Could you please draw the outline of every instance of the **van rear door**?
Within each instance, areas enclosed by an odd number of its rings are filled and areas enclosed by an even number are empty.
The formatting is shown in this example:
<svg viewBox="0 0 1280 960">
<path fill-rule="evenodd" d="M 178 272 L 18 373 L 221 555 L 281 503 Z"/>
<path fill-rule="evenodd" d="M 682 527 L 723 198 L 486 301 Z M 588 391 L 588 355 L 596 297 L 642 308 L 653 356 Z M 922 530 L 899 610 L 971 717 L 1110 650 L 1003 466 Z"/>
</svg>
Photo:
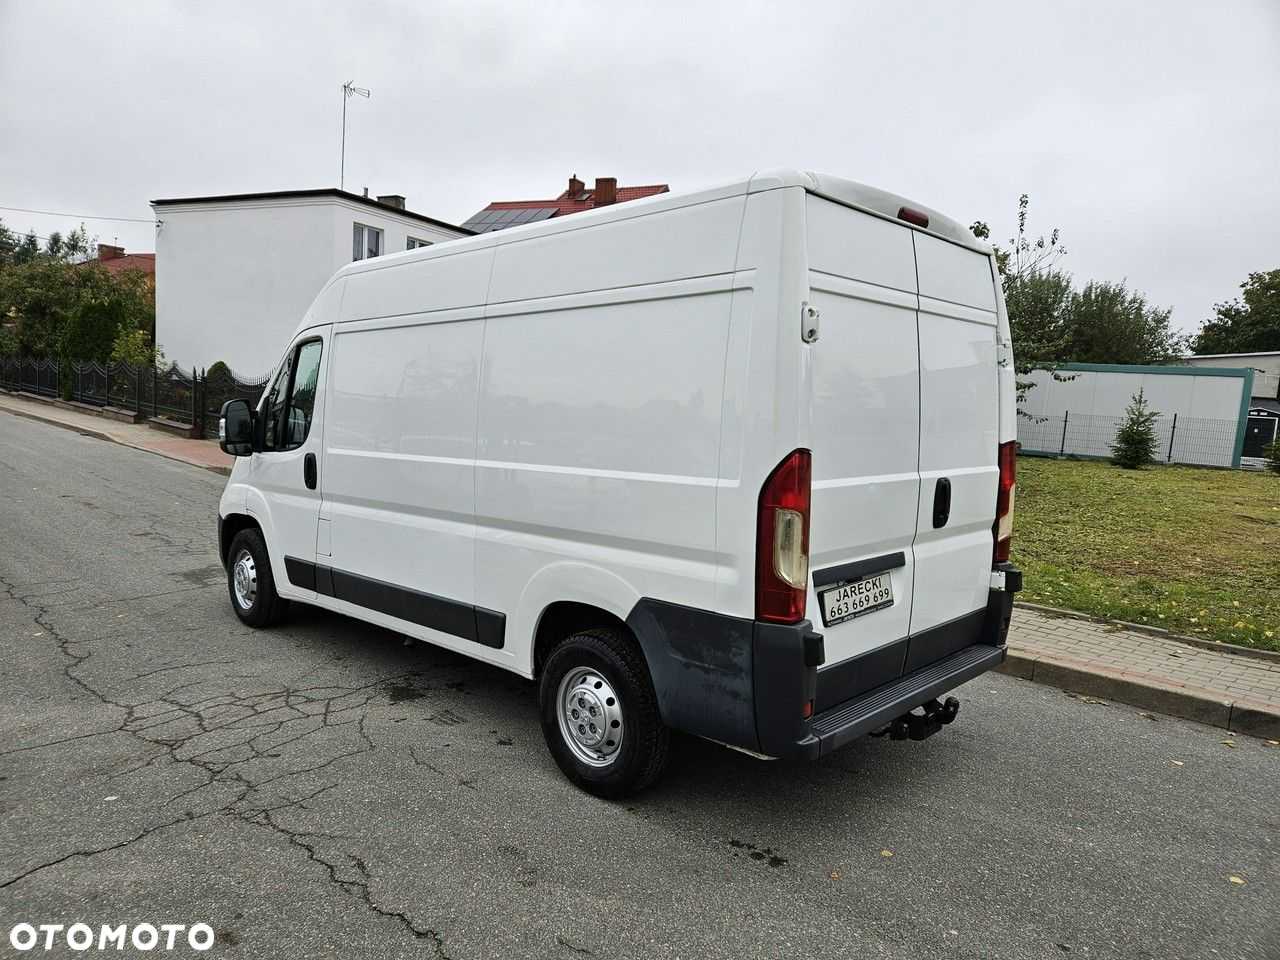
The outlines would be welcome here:
<svg viewBox="0 0 1280 960">
<path fill-rule="evenodd" d="M 805 196 L 810 300 L 820 311 L 821 335 L 810 351 L 812 482 L 808 616 L 824 637 L 826 664 L 819 672 L 815 710 L 822 710 L 899 676 L 906 655 L 915 575 L 912 551 L 920 499 L 919 450 L 920 392 L 916 265 L 911 229 L 811 194 Z"/>
<path fill-rule="evenodd" d="M 999 372 L 997 361 L 997 306 L 992 270 L 986 254 L 913 230 L 920 298 L 919 323 L 920 365 L 920 488 L 914 544 L 915 577 L 910 629 L 912 638 L 903 671 L 908 673 L 974 642 L 974 619 L 980 619 L 988 601 L 998 476 Z"/>
</svg>

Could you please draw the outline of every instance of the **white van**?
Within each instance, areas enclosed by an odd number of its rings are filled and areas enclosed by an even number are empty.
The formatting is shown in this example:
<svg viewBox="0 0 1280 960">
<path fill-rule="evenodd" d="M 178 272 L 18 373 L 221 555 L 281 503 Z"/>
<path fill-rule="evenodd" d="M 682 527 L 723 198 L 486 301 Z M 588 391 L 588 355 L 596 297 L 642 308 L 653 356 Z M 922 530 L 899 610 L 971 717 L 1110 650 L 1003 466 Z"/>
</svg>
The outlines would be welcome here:
<svg viewBox="0 0 1280 960">
<path fill-rule="evenodd" d="M 267 626 L 298 600 L 425 640 L 539 681 L 542 728 L 557 764 L 579 787 L 608 797 L 643 788 L 663 769 L 670 730 L 682 730 L 766 757 L 817 758 L 868 732 L 920 740 L 954 717 L 958 702 L 938 696 L 1001 662 L 1018 573 L 1008 562 L 1014 488 L 1015 388 L 1009 330 L 991 249 L 954 221 L 895 195 L 837 178 L 784 169 L 694 193 L 665 195 L 357 263 L 341 269 L 314 301 L 256 411 L 235 400 L 223 409 L 223 449 L 239 456 L 220 504 L 219 539 L 234 611 L 248 625 Z"/>
</svg>

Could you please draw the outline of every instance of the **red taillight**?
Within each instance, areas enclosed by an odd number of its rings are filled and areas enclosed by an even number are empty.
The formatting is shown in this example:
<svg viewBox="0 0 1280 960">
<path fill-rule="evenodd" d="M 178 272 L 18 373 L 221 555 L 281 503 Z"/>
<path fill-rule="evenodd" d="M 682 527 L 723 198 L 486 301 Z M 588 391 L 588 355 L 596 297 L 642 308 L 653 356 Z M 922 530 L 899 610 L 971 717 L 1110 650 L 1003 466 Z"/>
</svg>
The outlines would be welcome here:
<svg viewBox="0 0 1280 960">
<path fill-rule="evenodd" d="M 811 475 L 811 456 L 808 450 L 796 450 L 786 457 L 774 470 L 764 484 L 759 498 L 757 548 L 756 615 L 758 619 L 775 622 L 794 623 L 804 619 L 807 593 Z"/>
<path fill-rule="evenodd" d="M 901 206 L 896 216 L 901 220 L 926 229 L 929 225 L 929 219 L 928 215 L 921 211 L 905 206 Z"/>
<path fill-rule="evenodd" d="M 1001 443 L 998 451 L 999 477 L 995 523 L 993 528 L 994 542 L 993 563 L 1008 562 L 1010 554 L 1016 479 L 1016 441 Z"/>
</svg>

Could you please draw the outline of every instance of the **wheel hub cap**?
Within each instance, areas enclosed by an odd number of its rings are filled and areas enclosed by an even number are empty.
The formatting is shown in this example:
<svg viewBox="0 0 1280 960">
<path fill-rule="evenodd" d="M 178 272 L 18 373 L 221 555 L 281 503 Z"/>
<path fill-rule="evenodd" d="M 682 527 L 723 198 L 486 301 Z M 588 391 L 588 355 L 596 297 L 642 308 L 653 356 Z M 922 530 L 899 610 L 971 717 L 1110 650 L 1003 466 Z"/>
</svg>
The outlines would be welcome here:
<svg viewBox="0 0 1280 960">
<path fill-rule="evenodd" d="M 597 671 L 587 668 L 578 668 L 568 672 L 560 683 L 557 699 L 557 713 L 562 737 L 578 759 L 591 766 L 602 767 L 612 762 L 621 746 L 623 734 L 622 712 L 619 698 L 609 682 Z"/>
<path fill-rule="evenodd" d="M 237 556 L 233 564 L 232 575 L 233 588 L 236 600 L 242 609 L 249 610 L 256 599 L 257 587 L 256 564 L 251 554 L 246 550 L 242 550 Z"/>
</svg>

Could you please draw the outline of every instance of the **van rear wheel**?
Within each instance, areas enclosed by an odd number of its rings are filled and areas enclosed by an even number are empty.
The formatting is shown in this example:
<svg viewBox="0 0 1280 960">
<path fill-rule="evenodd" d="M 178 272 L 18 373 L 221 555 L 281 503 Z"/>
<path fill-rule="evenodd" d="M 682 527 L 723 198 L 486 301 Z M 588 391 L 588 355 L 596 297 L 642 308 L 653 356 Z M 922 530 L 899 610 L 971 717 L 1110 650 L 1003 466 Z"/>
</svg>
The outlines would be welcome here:
<svg viewBox="0 0 1280 960">
<path fill-rule="evenodd" d="M 283 619 L 289 608 L 289 601 L 279 596 L 275 588 L 265 541 L 258 529 L 248 528 L 237 533 L 230 546 L 227 568 L 229 593 L 233 608 L 241 621 L 255 628 L 269 627 Z"/>
<path fill-rule="evenodd" d="M 596 628 L 571 636 L 554 649 L 542 672 L 539 690 L 541 721 L 548 747 L 561 771 L 578 787 L 603 798 L 619 797 L 639 791 L 657 779 L 667 763 L 669 734 L 661 719 L 647 665 L 631 637 L 616 629 Z"/>
</svg>

